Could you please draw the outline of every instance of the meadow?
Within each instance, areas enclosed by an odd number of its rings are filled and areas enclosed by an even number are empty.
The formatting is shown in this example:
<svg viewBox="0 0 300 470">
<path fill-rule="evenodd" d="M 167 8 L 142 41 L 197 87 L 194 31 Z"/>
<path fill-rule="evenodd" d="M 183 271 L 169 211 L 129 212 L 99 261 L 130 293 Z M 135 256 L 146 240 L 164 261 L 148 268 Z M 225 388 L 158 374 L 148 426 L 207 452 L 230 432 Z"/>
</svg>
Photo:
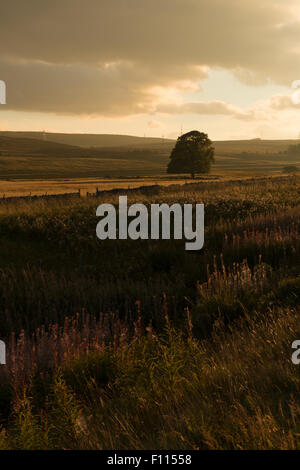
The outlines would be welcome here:
<svg viewBox="0 0 300 470">
<path fill-rule="evenodd" d="M 96 238 L 96 207 L 103 202 L 117 204 L 120 191 L 100 193 L 96 197 L 58 200 L 39 199 L 0 203 L 0 336 L 7 343 L 7 366 L 0 366 L 0 449 L 300 449 L 300 380 L 299 367 L 291 362 L 291 343 L 300 337 L 299 315 L 300 273 L 300 178 L 295 176 L 280 176 L 218 181 L 179 182 L 132 191 L 124 188 L 129 203 L 205 203 L 205 248 L 198 252 L 186 252 L 183 241 L 119 240 L 101 241 Z"/>
</svg>

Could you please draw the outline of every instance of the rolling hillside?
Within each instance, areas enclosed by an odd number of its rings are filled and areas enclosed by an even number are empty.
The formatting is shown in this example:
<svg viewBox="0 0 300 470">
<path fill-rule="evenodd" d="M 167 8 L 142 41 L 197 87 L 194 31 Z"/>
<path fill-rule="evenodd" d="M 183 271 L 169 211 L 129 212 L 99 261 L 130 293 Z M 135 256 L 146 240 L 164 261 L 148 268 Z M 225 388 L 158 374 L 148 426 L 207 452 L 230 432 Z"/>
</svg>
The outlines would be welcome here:
<svg viewBox="0 0 300 470">
<path fill-rule="evenodd" d="M 131 136 L 125 135 L 103 134 L 74 134 L 56 133 L 28 132 L 0 131 L 0 137 L 16 138 L 23 139 L 33 139 L 49 143 L 58 143 L 73 146 L 89 148 L 91 147 L 116 149 L 121 147 L 136 148 L 154 147 L 157 149 L 170 149 L 175 145 L 175 140 L 158 138 Z M 214 143 L 217 154 L 235 154 L 245 152 L 256 152 L 260 153 L 269 152 L 277 153 L 286 150 L 289 145 L 299 144 L 300 140 L 273 140 L 251 139 L 249 140 L 214 141 Z"/>
<path fill-rule="evenodd" d="M 126 136 L 71 134 L 46 134 L 30 132 L 0 132 L 0 179 L 68 178 L 117 176 L 145 176 L 161 174 L 165 173 L 170 153 L 176 141 Z M 216 153 L 216 162 L 212 170 L 214 174 L 239 174 L 244 175 L 280 173 L 284 165 L 290 163 L 300 165 L 299 157 L 282 153 L 291 145 L 298 143 L 298 140 L 265 140 L 255 139 L 242 141 L 220 141 L 214 142 Z"/>
<path fill-rule="evenodd" d="M 136 147 L 155 146 L 159 146 L 163 143 L 168 143 L 173 146 L 174 141 L 169 139 L 142 137 L 124 135 L 102 134 L 74 134 L 54 133 L 32 132 L 19 132 L 1 131 L 0 136 L 15 138 L 25 138 L 43 140 L 49 142 L 53 142 L 75 146 L 84 147 Z"/>
<path fill-rule="evenodd" d="M 87 152 L 83 149 L 75 146 L 54 142 L 22 137 L 8 137 L 0 134 L 0 156 L 8 156 L 12 157 L 19 156 L 60 156 L 64 157 L 73 156 L 82 156 Z"/>
</svg>

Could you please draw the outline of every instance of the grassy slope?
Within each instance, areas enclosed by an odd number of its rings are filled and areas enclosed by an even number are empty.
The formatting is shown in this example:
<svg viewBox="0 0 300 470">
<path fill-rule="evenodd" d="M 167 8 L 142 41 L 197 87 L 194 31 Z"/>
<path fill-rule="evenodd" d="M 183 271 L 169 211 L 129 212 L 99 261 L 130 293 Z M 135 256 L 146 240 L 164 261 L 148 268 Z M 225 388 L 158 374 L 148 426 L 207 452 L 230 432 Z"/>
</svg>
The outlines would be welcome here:
<svg viewBox="0 0 300 470">
<path fill-rule="evenodd" d="M 174 142 L 160 139 L 146 139 L 127 136 L 112 136 L 76 134 L 47 134 L 46 140 L 37 140 L 42 138 L 42 133 L 15 133 L 0 133 L 0 174 L 2 179 L 8 178 L 27 179 L 58 178 L 76 178 L 85 177 L 157 175 L 165 172 L 168 160 Z M 213 168 L 213 172 L 217 174 L 279 174 L 283 166 L 288 163 L 299 164 L 297 159 L 278 154 L 287 149 L 289 145 L 297 143 L 299 141 L 273 141 L 250 140 L 242 141 L 215 142 L 216 154 L 216 163 Z"/>
<path fill-rule="evenodd" d="M 76 146 L 87 147 L 110 147 L 114 148 L 127 146 L 133 148 L 142 148 L 146 146 L 173 146 L 175 141 L 170 139 L 135 137 L 137 136 L 94 134 L 70 134 L 56 133 L 0 131 L 0 137 L 4 136 L 12 138 L 24 138 L 42 140 L 46 139 L 46 141 Z M 218 153 L 239 153 L 245 151 L 254 151 L 263 152 L 267 151 L 274 152 L 285 150 L 288 146 L 300 142 L 296 140 L 269 140 L 253 139 L 251 140 L 219 141 L 213 142 Z"/>
</svg>

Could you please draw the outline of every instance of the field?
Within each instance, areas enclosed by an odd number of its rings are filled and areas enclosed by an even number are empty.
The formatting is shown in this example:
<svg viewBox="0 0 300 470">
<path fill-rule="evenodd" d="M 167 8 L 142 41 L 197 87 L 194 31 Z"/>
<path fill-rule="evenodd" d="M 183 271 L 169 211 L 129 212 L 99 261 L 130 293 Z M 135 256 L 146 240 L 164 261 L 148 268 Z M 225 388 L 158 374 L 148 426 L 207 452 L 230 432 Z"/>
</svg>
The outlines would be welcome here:
<svg viewBox="0 0 300 470">
<path fill-rule="evenodd" d="M 171 151 L 175 144 L 173 140 L 123 136 L 90 135 L 80 134 L 55 134 L 4 132 L 0 132 L 0 194 L 4 192 L 1 187 L 6 181 L 34 181 L 72 179 L 87 179 L 91 178 L 95 180 L 146 177 L 155 179 L 165 174 Z M 281 175 L 286 164 L 300 165 L 300 156 L 285 153 L 290 146 L 298 144 L 299 140 L 264 140 L 256 139 L 240 141 L 215 141 L 216 161 L 212 168 L 212 175 L 217 177 L 268 176 Z"/>
<path fill-rule="evenodd" d="M 129 203 L 205 203 L 205 248 L 199 252 L 186 252 L 183 241 L 118 240 L 98 241 L 95 235 L 97 206 L 103 202 L 118 203 L 118 191 L 87 198 L 19 200 L 12 202 L 0 201 L 0 336 L 7 343 L 7 366 L 0 366 L 0 449 L 300 449 L 300 382 L 299 367 L 291 363 L 292 341 L 300 339 L 299 308 L 300 280 L 300 178 L 295 176 L 188 181 L 172 179 L 165 184 L 158 178 L 150 182 L 161 185 L 130 192 L 127 179 L 123 183 Z M 87 191 L 102 181 L 110 190 L 123 182 L 99 179 L 85 182 Z M 37 192 L 51 191 L 51 182 L 37 180 Z M 75 184 L 70 181 L 60 182 L 62 191 Z M 148 179 L 130 181 L 145 186 Z M 32 180 L 24 190 L 35 191 Z M 22 182 L 14 194 L 22 194 Z"/>
</svg>

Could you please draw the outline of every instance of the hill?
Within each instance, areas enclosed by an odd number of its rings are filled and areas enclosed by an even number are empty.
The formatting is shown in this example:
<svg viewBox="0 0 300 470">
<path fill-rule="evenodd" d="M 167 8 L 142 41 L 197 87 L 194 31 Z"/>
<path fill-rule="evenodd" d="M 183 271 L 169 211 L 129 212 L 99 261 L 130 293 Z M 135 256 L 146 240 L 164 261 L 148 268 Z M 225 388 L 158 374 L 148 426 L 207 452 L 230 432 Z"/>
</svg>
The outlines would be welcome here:
<svg viewBox="0 0 300 470">
<path fill-rule="evenodd" d="M 158 149 L 171 149 L 176 140 L 150 137 L 142 137 L 125 135 L 109 134 L 77 134 L 57 133 L 6 131 L 0 131 L 0 137 L 32 139 L 50 143 L 57 143 L 71 146 L 88 148 L 93 147 L 104 149 L 105 148 L 118 149 L 122 147 L 137 148 L 154 147 Z M 294 145 L 300 142 L 299 140 L 272 140 L 250 139 L 248 140 L 240 140 L 214 141 L 215 148 L 217 154 L 238 154 L 244 152 L 255 152 L 259 153 L 270 152 L 276 153 L 286 150 L 289 145 Z"/>
<path fill-rule="evenodd" d="M 214 144 L 217 154 L 221 155 L 236 154 L 240 154 L 244 152 L 251 153 L 276 153 L 281 152 L 287 150 L 290 145 L 295 145 L 299 143 L 299 140 L 271 140 L 253 139 L 248 140 L 241 140 L 219 141 L 215 141 Z"/>
<path fill-rule="evenodd" d="M 155 146 L 167 142 L 172 145 L 174 141 L 170 139 L 155 138 L 147 137 L 141 137 L 124 135 L 104 134 L 77 134 L 55 133 L 33 132 L 0 131 L 0 136 L 15 138 L 25 138 L 43 140 L 49 142 L 53 142 L 75 146 L 84 147 L 121 147 L 119 146 L 136 147 Z"/>
<path fill-rule="evenodd" d="M 64 157 L 71 156 L 82 156 L 87 152 L 83 149 L 72 145 L 61 144 L 63 143 L 51 142 L 31 138 L 17 137 L 19 138 L 0 135 L 0 156 L 11 156 L 9 157 L 18 156 L 60 156 Z"/>
<path fill-rule="evenodd" d="M 99 177 L 108 176 L 142 176 L 164 174 L 170 153 L 176 141 L 152 138 L 112 135 L 74 134 L 46 134 L 35 132 L 0 132 L 0 178 L 4 179 L 11 178 L 31 179 Z M 290 145 L 297 144 L 299 140 L 266 140 L 254 139 L 235 141 L 214 141 L 216 152 L 216 162 L 212 170 L 214 174 L 228 175 L 233 174 L 245 175 L 281 173 L 284 166 L 288 164 L 300 165 L 299 156 L 284 153 Z"/>
<path fill-rule="evenodd" d="M 0 137 L 0 179 L 30 179 L 67 178 L 134 175 L 135 176 L 161 173 L 164 169 L 169 151 L 164 156 L 159 149 L 131 147 L 119 147 L 87 148 L 55 142 L 35 139 L 22 136 L 18 133 L 19 137 L 6 136 L 2 133 Z"/>
</svg>

